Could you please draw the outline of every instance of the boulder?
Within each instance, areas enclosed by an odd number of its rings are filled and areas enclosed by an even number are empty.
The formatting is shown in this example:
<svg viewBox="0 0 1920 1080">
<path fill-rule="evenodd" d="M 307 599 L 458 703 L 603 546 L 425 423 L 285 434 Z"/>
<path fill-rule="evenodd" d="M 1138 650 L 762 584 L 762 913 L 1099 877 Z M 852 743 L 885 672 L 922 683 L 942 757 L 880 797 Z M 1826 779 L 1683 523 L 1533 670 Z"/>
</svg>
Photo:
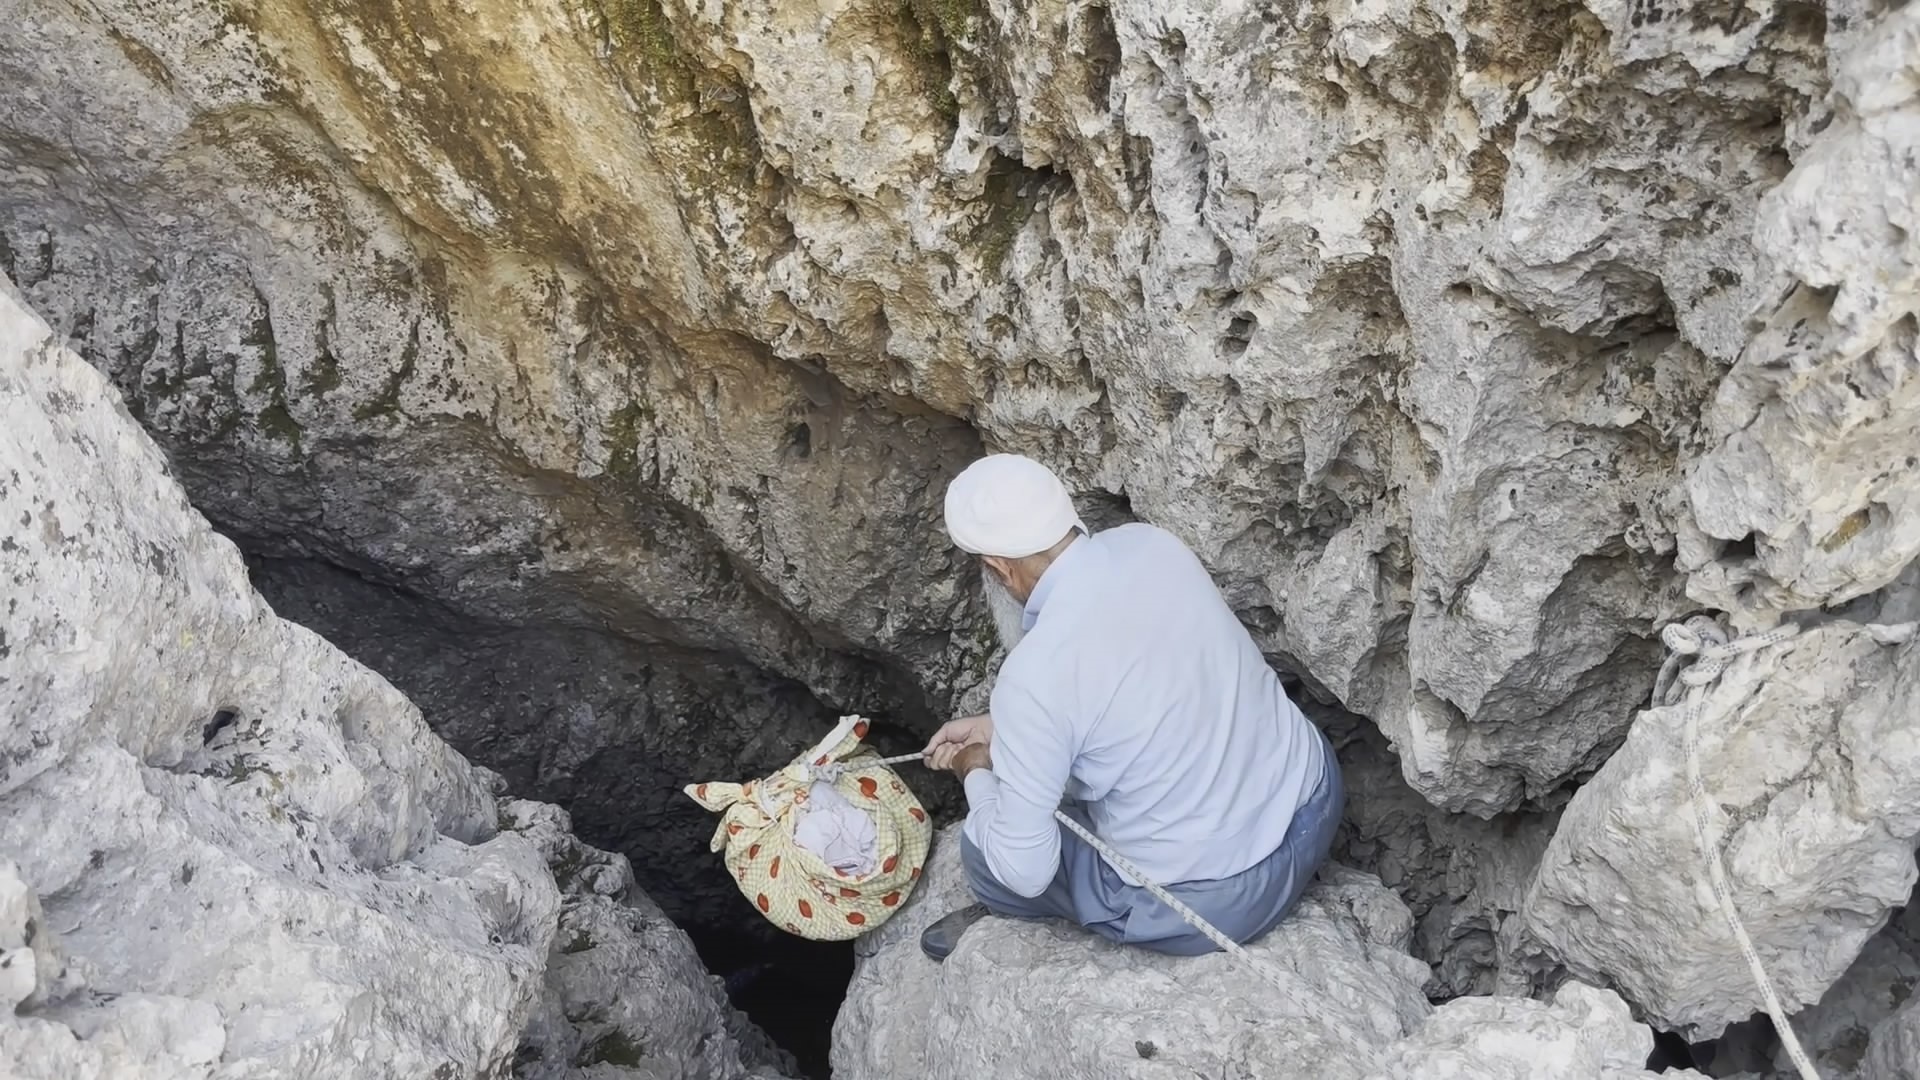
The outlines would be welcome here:
<svg viewBox="0 0 1920 1080">
<path fill-rule="evenodd" d="M 1584 1080 L 1651 1080 L 1656 1074 L 1645 1069 L 1654 1043 L 1651 1029 L 1635 1021 L 1627 1004 L 1615 993 L 1572 981 L 1559 987 L 1550 1003 L 1522 997 L 1462 997 L 1440 1005 L 1415 1033 L 1392 1048 L 1370 1080 L 1538 1080 L 1542 1078 L 1580 1078 Z M 1668 1070 L 1656 1075 L 1704 1080 L 1703 1074 L 1690 1070 Z"/>
<path fill-rule="evenodd" d="M 1843 1080 L 1911 1080 L 1920 1075 L 1920 1054 L 1915 1054 L 1915 988 L 1920 986 L 1920 906 L 1912 903 L 1867 943 L 1856 960 L 1816 1003 L 1797 1013 L 1793 1020 L 1795 1032 L 1821 1076 Z M 1780 1080 L 1795 1080 L 1799 1075 L 1770 1022 L 1761 1017 L 1732 1026 L 1715 1046 L 1714 1065 L 1720 1069 L 1742 1068 Z"/>
<path fill-rule="evenodd" d="M 1110 1076 L 1115 1077 L 1312 1075 L 1331 1079 L 1367 1076 L 1380 1048 L 1414 1028 L 1430 1009 L 1421 991 L 1428 969 L 1405 953 L 1413 925 L 1407 907 L 1366 874 L 1337 869 L 1310 890 L 1288 922 L 1248 950 L 1282 983 L 1282 990 L 1226 955 L 1178 959 L 1108 944 L 1063 923 L 988 918 L 970 927 L 954 954 L 940 965 L 921 954 L 917 935 L 930 922 L 970 901 L 958 855 L 958 825 L 938 834 L 922 886 L 894 918 L 860 942 L 857 970 L 835 1025 L 833 1064 L 836 1080 L 887 1080 L 907 1076 L 940 1078 Z"/>
<path fill-rule="evenodd" d="M 1818 1001 L 1915 887 L 1915 844 L 1920 838 L 1920 642 L 1869 623 L 1829 616 L 1785 643 L 1756 653 L 1723 674 L 1701 701 L 1699 765 L 1724 848 L 1734 903 L 1788 1010 Z M 1713 898 L 1688 796 L 1683 748 L 1684 704 L 1643 711 L 1622 748 L 1570 802 L 1544 855 L 1525 902 L 1526 931 L 1545 955 L 1583 978 L 1612 980 L 1655 1026 L 1708 1038 L 1762 1007 L 1749 970 Z"/>
<path fill-rule="evenodd" d="M 578 847 L 553 815 L 531 837 L 502 828 L 493 780 L 428 731 L 417 710 L 385 681 L 306 630 L 279 619 L 250 587 L 238 551 L 190 507 L 157 446 L 134 424 L 105 378 L 60 344 L 0 278 L 0 513 L 9 524 L 0 557 L 7 598 L 0 625 L 0 869 L 0 1061 L 27 1080 L 154 1077 L 495 1078 L 511 1067 L 530 1020 L 570 997 L 564 925 L 583 906 L 613 927 L 589 985 L 649 985 L 652 997 L 599 1021 L 633 1034 L 608 1061 L 641 1076 L 741 1076 L 778 1060 L 753 1038 L 697 964 L 685 939 L 639 904 L 619 908 L 632 882 L 624 862 Z M 549 863 L 561 848 L 575 864 L 597 863 L 588 900 L 556 885 Z M 599 1039 L 566 1065 L 586 1068 Z M 513 803 L 513 822 L 540 815 Z"/>
<path fill-rule="evenodd" d="M 1870 1033 L 1868 1051 L 1861 1070 L 1861 1080 L 1920 1080 L 1920 1000 L 1911 998 L 1898 1012 L 1877 1024 Z"/>
<path fill-rule="evenodd" d="M 670 1077 L 775 1078 L 793 1075 L 793 1060 L 728 1004 L 719 977 L 706 971 L 689 940 L 635 884 L 631 867 L 625 857 L 591 848 L 572 835 L 569 815 L 555 806 L 523 800 L 502 800 L 500 827 L 527 839 L 542 853 L 562 893 L 561 909 L 545 972 L 545 990 L 516 1052 L 514 1080 L 666 1080 Z"/>
<path fill-rule="evenodd" d="M 1411 913 L 1370 875 L 1329 863 L 1285 923 L 1247 949 L 1271 979 L 1224 954 L 1175 959 L 1108 943 L 1062 922 L 986 918 L 972 926 L 943 965 L 921 954 L 917 935 L 933 920 L 972 901 L 958 857 L 958 825 L 938 834 L 921 889 L 891 921 L 859 942 L 855 977 L 835 1026 L 833 1067 L 836 1080 L 930 1077 L 1319 1077 L 1359 1080 L 1528 1080 L 1541 1077 L 1643 1080 L 1654 1037 L 1617 994 L 1574 982 L 1563 985 L 1550 1004 L 1521 997 L 1466 997 L 1433 1009 L 1419 991 L 1429 972 L 1405 953 L 1413 935 Z"/>
</svg>

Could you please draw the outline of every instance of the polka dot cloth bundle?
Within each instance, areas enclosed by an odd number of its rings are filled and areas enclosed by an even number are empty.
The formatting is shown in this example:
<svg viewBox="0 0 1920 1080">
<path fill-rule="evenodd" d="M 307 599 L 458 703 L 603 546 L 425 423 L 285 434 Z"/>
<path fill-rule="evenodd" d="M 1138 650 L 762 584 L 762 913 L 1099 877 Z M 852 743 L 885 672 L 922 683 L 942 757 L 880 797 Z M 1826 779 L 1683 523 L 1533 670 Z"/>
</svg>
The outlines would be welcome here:
<svg viewBox="0 0 1920 1080">
<path fill-rule="evenodd" d="M 773 924 L 804 938 L 829 941 L 850 939 L 878 927 L 899 909 L 921 877 L 932 834 L 928 815 L 908 788 L 887 766 L 860 764 L 863 759 L 879 760 L 861 741 L 869 728 L 866 719 L 849 715 L 813 748 L 768 778 L 743 784 L 713 782 L 687 786 L 684 791 L 701 805 L 722 815 L 710 848 L 721 853 L 744 896 Z M 876 827 L 875 856 L 871 873 L 856 876 L 830 866 L 796 841 L 794 831 L 814 781 L 826 781 L 851 804 L 870 813 Z"/>
</svg>

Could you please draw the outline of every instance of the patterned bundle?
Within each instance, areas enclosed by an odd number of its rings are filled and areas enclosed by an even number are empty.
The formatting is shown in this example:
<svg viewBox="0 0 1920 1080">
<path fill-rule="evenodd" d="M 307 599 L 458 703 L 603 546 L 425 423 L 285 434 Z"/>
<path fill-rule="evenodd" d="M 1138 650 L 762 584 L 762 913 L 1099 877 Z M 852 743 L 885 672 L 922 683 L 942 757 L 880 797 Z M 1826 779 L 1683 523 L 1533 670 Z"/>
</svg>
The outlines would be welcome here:
<svg viewBox="0 0 1920 1080">
<path fill-rule="evenodd" d="M 707 809 L 723 815 L 710 849 L 725 852 L 724 860 L 742 892 L 770 922 L 791 933 L 813 940 L 845 940 L 873 930 L 898 910 L 920 878 L 932 835 L 928 816 L 906 785 L 861 742 L 869 729 L 866 719 L 847 716 L 817 745 L 768 778 L 742 784 L 713 782 L 686 786 L 685 792 Z M 833 867 L 794 838 L 815 782 L 827 782 L 842 798 L 873 818 L 875 840 L 870 873 L 853 873 Z"/>
</svg>

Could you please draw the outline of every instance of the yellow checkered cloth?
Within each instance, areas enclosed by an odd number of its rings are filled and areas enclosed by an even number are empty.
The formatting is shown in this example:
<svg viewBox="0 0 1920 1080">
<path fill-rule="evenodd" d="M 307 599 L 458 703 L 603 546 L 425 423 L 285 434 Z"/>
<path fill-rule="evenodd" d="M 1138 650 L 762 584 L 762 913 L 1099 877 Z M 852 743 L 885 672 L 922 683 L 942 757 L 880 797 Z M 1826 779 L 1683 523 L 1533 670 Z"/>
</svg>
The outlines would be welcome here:
<svg viewBox="0 0 1920 1080">
<path fill-rule="evenodd" d="M 869 725 L 861 716 L 846 716 L 823 741 L 771 776 L 744 784 L 713 782 L 686 786 L 683 790 L 701 805 L 722 815 L 710 849 L 725 852 L 724 861 L 745 897 L 773 924 L 804 938 L 829 941 L 850 939 L 878 927 L 897 911 L 921 877 L 932 834 L 928 816 L 908 787 L 886 766 L 860 764 L 877 756 L 861 744 Z M 876 827 L 876 865 L 872 874 L 852 877 L 831 867 L 795 841 L 794 829 L 813 782 L 833 776 L 831 784 L 848 802 L 871 813 Z"/>
</svg>

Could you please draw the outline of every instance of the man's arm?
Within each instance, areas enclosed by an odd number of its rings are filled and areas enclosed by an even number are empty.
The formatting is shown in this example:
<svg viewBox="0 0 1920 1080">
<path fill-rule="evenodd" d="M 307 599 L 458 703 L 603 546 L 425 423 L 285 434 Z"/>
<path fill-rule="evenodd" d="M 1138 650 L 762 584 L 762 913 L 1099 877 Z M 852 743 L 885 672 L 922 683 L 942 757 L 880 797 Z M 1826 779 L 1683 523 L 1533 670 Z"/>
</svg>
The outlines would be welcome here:
<svg viewBox="0 0 1920 1080">
<path fill-rule="evenodd" d="M 1060 857 L 1059 827 L 1053 816 L 1062 799 L 1074 756 L 1068 726 L 1062 719 L 1049 715 L 1032 695 L 1002 682 L 993 693 L 990 712 L 995 718 L 995 735 L 989 748 L 968 747 L 954 767 L 962 776 L 970 810 L 964 828 L 965 834 L 982 853 L 994 878 L 1019 896 L 1034 897 L 1045 891 L 1055 877 Z"/>
</svg>

